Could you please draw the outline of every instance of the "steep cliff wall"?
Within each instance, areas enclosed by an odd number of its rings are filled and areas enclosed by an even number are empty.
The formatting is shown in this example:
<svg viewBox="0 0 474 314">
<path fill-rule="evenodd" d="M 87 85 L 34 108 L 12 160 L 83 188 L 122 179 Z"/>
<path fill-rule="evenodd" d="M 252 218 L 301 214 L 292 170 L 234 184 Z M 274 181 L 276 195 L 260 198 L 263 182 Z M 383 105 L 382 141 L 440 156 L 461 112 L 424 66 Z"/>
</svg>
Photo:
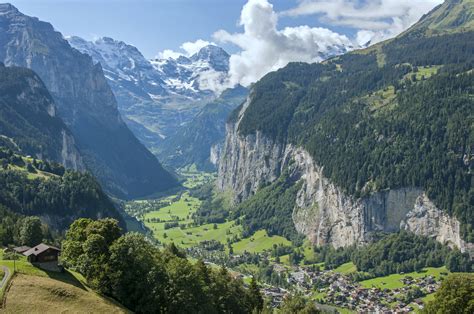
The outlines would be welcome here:
<svg viewBox="0 0 474 314">
<path fill-rule="evenodd" d="M 242 137 L 238 132 L 239 124 L 248 105 L 248 100 L 242 108 L 236 122 L 227 124 L 227 135 L 218 166 L 217 188 L 222 191 L 233 190 L 233 202 L 239 203 L 255 194 L 261 185 L 275 181 L 287 167 L 292 176 L 302 180 L 302 186 L 298 193 L 292 218 L 297 231 L 305 235 L 314 243 L 319 245 L 328 244 L 339 247 L 370 242 L 372 232 L 377 231 L 394 232 L 402 229 L 411 231 L 417 234 L 432 237 L 443 243 L 465 250 L 472 250 L 474 246 L 461 240 L 459 232 L 459 220 L 450 217 L 434 205 L 424 193 L 422 189 L 409 187 L 400 189 L 382 191 L 361 199 L 357 199 L 347 194 L 323 175 L 323 169 L 315 163 L 309 153 L 303 149 L 289 144 L 274 142 L 258 132 Z"/>
<path fill-rule="evenodd" d="M 65 167 L 76 170 L 86 170 L 83 161 L 71 132 L 57 115 L 54 101 L 40 78 L 33 71 L 23 68 L 5 67 L 0 63 L 0 134 L 10 142 L 14 144 L 14 149 L 26 155 L 30 155 L 40 159 L 47 159 L 62 163 Z"/>
</svg>

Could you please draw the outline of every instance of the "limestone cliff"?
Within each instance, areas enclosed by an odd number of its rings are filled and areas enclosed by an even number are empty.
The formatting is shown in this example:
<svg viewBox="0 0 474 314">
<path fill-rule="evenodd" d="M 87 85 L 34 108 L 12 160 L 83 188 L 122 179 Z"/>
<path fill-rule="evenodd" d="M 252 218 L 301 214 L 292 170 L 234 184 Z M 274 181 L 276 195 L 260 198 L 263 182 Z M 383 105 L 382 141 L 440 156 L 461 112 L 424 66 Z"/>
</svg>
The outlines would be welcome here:
<svg viewBox="0 0 474 314">
<path fill-rule="evenodd" d="M 233 202 L 239 203 L 255 194 L 261 185 L 275 181 L 285 169 L 289 169 L 292 176 L 299 178 L 302 182 L 293 211 L 292 219 L 298 232 L 304 234 L 314 243 L 320 245 L 329 244 L 335 247 L 341 247 L 369 242 L 374 231 L 394 232 L 403 229 L 419 234 L 432 237 L 443 243 L 457 247 L 464 251 L 474 249 L 473 244 L 465 243 L 460 237 L 458 220 L 449 216 L 431 202 L 421 188 L 411 187 L 381 191 L 359 199 L 349 195 L 323 175 L 322 167 L 316 164 L 308 152 L 301 148 L 285 143 L 278 143 L 266 137 L 258 131 L 254 134 L 242 136 L 238 133 L 239 124 L 250 101 L 249 99 L 243 106 L 235 123 L 228 123 L 226 140 L 219 159 L 217 186 L 220 191 L 233 190 Z"/>
</svg>

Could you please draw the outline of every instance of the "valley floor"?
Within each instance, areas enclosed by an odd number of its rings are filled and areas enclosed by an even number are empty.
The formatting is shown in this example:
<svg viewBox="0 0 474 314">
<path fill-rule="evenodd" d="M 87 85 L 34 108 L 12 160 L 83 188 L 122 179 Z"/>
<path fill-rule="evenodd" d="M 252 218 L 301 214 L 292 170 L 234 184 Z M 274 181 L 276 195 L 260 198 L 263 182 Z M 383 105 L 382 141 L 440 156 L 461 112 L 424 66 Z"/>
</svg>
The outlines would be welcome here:
<svg viewBox="0 0 474 314">
<path fill-rule="evenodd" d="M 298 292 L 319 303 L 321 307 L 335 309 L 341 313 L 374 309 L 419 311 L 426 301 L 430 300 L 438 286 L 441 278 L 449 273 L 445 267 L 435 268 L 427 268 L 422 271 L 406 274 L 397 274 L 360 281 L 351 280 L 351 274 L 358 270 L 353 263 L 346 263 L 333 270 L 324 270 L 324 263 L 315 263 L 313 249 L 309 243 L 296 247 L 286 238 L 279 236 L 269 236 L 265 230 L 259 230 L 249 237 L 242 237 L 242 228 L 236 220 L 227 220 L 221 223 L 197 225 L 193 217 L 203 201 L 191 196 L 191 189 L 212 181 L 213 175 L 187 169 L 183 174 L 187 179 L 185 183 L 186 190 L 163 198 L 128 202 L 126 206 L 127 213 L 139 219 L 148 230 L 149 234 L 162 244 L 173 243 L 186 250 L 189 257 L 202 259 L 210 265 L 227 267 L 238 277 L 249 283 L 252 275 L 261 279 L 264 294 L 276 307 L 289 291 Z M 286 248 L 290 250 L 288 254 L 280 254 L 276 258 L 274 251 L 276 247 Z M 409 296 L 416 287 L 421 288 L 421 294 L 414 299 Z M 296 263 L 290 252 L 299 252 L 300 258 Z M 269 266 L 272 270 L 268 273 Z"/>
</svg>

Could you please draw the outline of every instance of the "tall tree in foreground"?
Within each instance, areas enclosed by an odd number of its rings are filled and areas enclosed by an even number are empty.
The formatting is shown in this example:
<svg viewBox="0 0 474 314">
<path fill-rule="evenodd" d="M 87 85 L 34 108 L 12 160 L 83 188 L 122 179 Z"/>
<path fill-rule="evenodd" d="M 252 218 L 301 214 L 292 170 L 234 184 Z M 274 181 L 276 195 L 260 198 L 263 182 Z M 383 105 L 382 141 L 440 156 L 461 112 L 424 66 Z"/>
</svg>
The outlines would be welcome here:
<svg viewBox="0 0 474 314">
<path fill-rule="evenodd" d="M 474 313 L 474 274 L 470 273 L 464 273 L 460 274 L 452 274 L 443 281 L 440 289 L 435 294 L 435 299 L 427 304 L 426 308 L 422 312 L 426 314 L 432 314 L 436 313 L 449 314 Z"/>
<path fill-rule="evenodd" d="M 252 301 L 255 296 L 250 294 L 250 290 L 245 288 L 242 281 L 234 279 L 225 269 L 218 271 L 209 268 L 202 262 L 190 263 L 176 246 L 170 245 L 161 251 L 149 242 L 143 235 L 135 233 L 122 234 L 117 221 L 112 219 L 94 221 L 90 219 L 79 219 L 72 224 L 63 243 L 62 261 L 64 265 L 75 269 L 84 275 L 90 285 L 99 292 L 114 298 L 128 308 L 138 313 L 249 313 L 260 305 Z"/>
<path fill-rule="evenodd" d="M 253 308 L 260 313 L 263 309 L 264 301 L 255 277 L 252 277 L 252 278 L 249 289 L 250 295 L 251 300 Z"/>
</svg>

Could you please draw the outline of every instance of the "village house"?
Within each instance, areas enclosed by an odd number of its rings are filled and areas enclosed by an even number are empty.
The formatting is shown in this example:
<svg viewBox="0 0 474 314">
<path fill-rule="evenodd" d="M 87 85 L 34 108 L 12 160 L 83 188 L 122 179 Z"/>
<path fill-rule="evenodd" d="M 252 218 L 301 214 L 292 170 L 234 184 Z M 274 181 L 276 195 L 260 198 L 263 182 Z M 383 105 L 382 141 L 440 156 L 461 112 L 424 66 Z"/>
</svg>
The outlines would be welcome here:
<svg viewBox="0 0 474 314">
<path fill-rule="evenodd" d="M 28 247 L 30 246 L 18 246 L 20 247 L 16 247 L 12 249 L 12 250 L 18 254 L 22 254 L 32 248 Z"/>
<path fill-rule="evenodd" d="M 61 249 L 42 243 L 28 250 L 23 252 L 23 253 L 27 258 L 28 261 L 34 265 L 47 270 L 56 271 L 60 271 L 61 267 L 59 266 L 58 261 L 59 256 Z"/>
</svg>

